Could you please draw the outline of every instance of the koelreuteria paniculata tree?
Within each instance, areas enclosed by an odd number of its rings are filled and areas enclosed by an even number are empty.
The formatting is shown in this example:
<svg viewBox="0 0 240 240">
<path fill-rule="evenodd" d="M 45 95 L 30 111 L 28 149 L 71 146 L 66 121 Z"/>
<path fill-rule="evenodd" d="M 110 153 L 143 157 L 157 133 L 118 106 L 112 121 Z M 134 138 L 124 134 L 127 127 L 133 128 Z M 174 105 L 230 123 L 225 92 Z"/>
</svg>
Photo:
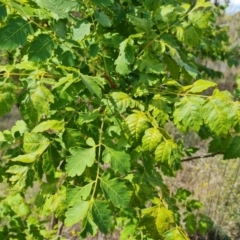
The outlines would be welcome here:
<svg viewBox="0 0 240 240">
<path fill-rule="evenodd" d="M 158 239 L 177 240 L 188 239 L 187 234 L 199 231 L 204 234 L 212 224 L 211 220 L 203 214 L 194 214 L 203 205 L 190 197 L 190 191 L 180 188 L 175 192 L 171 192 L 163 180 L 162 175 L 174 176 L 177 170 L 181 169 L 181 162 L 186 156 L 190 156 L 198 149 L 185 147 L 183 142 L 177 140 L 166 130 L 165 125 L 170 122 L 183 133 L 190 131 L 197 133 L 202 139 L 210 139 L 209 153 L 222 153 L 225 159 L 240 157 L 239 139 L 240 115 L 240 105 L 228 91 L 219 91 L 216 83 L 211 81 L 218 73 L 199 64 L 200 59 L 227 60 L 229 64 L 237 64 L 228 48 L 228 37 L 225 29 L 216 25 L 216 18 L 220 11 L 209 2 L 184 0 L 0 0 L 0 46 L 3 62 L 0 68 L 0 116 L 10 112 L 13 106 L 17 105 L 22 117 L 11 129 L 0 132 L 1 166 L 1 180 L 8 183 L 7 195 L 2 197 L 0 205 L 0 217 L 1 221 L 0 238 L 7 236 L 11 239 L 53 239 L 57 232 L 60 236 L 62 226 L 57 230 L 57 226 L 51 231 L 46 230 L 46 222 L 42 221 L 53 214 L 66 228 L 78 223 L 81 227 L 78 234 L 83 238 L 96 235 L 98 231 L 107 234 L 120 228 L 120 239 Z M 26 198 L 27 189 L 35 187 L 37 181 L 39 189 L 34 199 Z"/>
</svg>

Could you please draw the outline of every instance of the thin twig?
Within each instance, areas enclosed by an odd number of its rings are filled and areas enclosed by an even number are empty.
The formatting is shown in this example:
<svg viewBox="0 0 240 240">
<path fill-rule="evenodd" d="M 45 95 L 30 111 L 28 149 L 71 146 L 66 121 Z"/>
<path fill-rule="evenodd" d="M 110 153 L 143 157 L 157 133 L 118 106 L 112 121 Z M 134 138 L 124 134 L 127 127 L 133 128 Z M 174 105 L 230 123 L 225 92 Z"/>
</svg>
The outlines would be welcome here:
<svg viewBox="0 0 240 240">
<path fill-rule="evenodd" d="M 192 161 L 192 160 L 204 158 L 213 157 L 217 155 L 221 154 L 223 153 L 218 152 L 217 153 L 207 154 L 208 155 L 195 156 L 187 158 L 186 158 L 180 161 L 183 162 Z"/>
</svg>

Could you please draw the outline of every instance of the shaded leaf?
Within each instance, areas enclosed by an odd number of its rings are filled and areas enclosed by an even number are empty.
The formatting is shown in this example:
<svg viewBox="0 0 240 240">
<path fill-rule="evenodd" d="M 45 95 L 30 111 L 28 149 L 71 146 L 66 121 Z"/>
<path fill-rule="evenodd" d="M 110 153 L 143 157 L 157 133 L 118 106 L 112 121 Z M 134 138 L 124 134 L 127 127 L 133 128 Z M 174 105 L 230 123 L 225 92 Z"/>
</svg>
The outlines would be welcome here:
<svg viewBox="0 0 240 240">
<path fill-rule="evenodd" d="M 42 62 L 51 57 L 52 56 L 52 52 L 55 44 L 54 44 L 53 40 L 49 35 L 45 34 L 39 34 L 33 42 L 31 42 L 28 53 L 29 57 L 29 60 L 36 62 Z"/>
<path fill-rule="evenodd" d="M 29 22 L 28 22 L 23 19 L 18 17 L 19 18 L 10 18 L 5 26 L 1 27 L 0 30 L 0 48 L 3 50 L 12 50 L 17 48 L 20 46 L 24 46 L 27 42 L 27 38 L 28 34 L 33 34 L 33 30 Z"/>
<path fill-rule="evenodd" d="M 105 193 L 115 206 L 120 208 L 121 207 L 126 208 L 128 205 L 130 200 L 131 194 L 131 193 L 128 189 L 124 183 L 117 179 L 113 179 L 109 180 L 108 177 L 102 177 L 100 183 L 102 188 Z"/>
<path fill-rule="evenodd" d="M 0 116 L 1 116 L 11 111 L 12 106 L 16 101 L 16 99 L 14 91 L 14 86 L 12 84 L 4 82 L 0 82 Z"/>
<path fill-rule="evenodd" d="M 109 205 L 107 202 L 101 201 L 94 201 L 92 207 L 92 214 L 94 222 L 96 223 L 102 233 L 107 234 L 110 230 L 112 225 L 113 217 L 112 213 L 109 209 Z"/>
<path fill-rule="evenodd" d="M 99 88 L 103 86 L 103 84 L 104 80 L 102 78 L 98 77 L 94 77 L 81 74 L 81 78 L 83 82 L 87 88 L 91 93 L 96 95 L 97 97 L 101 98 L 102 94 L 101 88 Z"/>
<path fill-rule="evenodd" d="M 104 12 L 96 11 L 95 10 L 94 15 L 96 19 L 102 26 L 107 27 L 111 27 L 112 23 L 110 19 Z"/>
<path fill-rule="evenodd" d="M 240 156 L 240 136 L 235 136 L 232 140 L 229 146 L 224 154 L 224 159 L 230 159 L 239 158 Z"/>
<path fill-rule="evenodd" d="M 7 15 L 7 11 L 6 7 L 4 3 L 0 2 L 0 21 L 4 20 L 4 19 Z"/>
</svg>

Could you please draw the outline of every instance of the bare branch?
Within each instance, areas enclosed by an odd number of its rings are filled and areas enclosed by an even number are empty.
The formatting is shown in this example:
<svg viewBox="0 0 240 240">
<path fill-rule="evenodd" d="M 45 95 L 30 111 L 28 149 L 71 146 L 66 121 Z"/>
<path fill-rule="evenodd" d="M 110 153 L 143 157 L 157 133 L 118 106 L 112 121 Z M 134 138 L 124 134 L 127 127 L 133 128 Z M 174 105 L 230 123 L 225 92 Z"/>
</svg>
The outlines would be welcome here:
<svg viewBox="0 0 240 240">
<path fill-rule="evenodd" d="M 204 158 L 213 157 L 217 155 L 222 154 L 221 152 L 216 152 L 218 153 L 206 154 L 208 155 L 195 156 L 183 159 L 181 162 L 183 162 L 192 161 L 192 160 Z"/>
</svg>

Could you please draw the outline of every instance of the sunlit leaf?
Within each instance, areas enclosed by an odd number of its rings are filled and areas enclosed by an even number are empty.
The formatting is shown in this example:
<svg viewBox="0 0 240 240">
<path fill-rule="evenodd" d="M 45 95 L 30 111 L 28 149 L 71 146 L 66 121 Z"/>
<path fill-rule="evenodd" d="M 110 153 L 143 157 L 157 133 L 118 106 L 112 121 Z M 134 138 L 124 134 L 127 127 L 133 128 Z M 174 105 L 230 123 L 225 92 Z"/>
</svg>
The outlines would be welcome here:
<svg viewBox="0 0 240 240">
<path fill-rule="evenodd" d="M 92 148 L 73 148 L 69 150 L 71 154 L 72 155 L 67 158 L 67 163 L 66 168 L 67 174 L 72 177 L 76 175 L 80 176 L 85 170 L 87 166 L 90 167 L 93 165 L 95 158 L 95 147 Z"/>
</svg>

